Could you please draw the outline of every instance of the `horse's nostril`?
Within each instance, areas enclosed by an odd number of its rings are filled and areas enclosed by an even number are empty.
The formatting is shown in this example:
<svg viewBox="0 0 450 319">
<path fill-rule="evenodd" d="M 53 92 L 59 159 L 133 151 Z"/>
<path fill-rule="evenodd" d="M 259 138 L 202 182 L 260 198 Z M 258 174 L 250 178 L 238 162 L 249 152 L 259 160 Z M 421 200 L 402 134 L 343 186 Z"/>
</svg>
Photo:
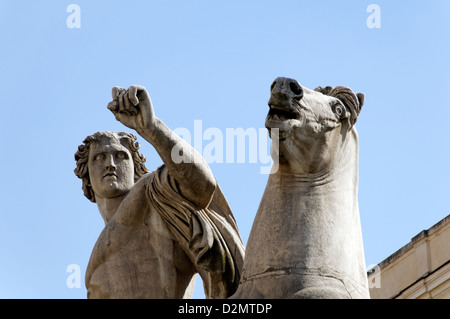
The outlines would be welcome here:
<svg viewBox="0 0 450 319">
<path fill-rule="evenodd" d="M 277 81 L 276 80 L 271 84 L 270 89 L 271 92 L 275 86 Z"/>
<path fill-rule="evenodd" d="M 301 87 L 297 82 L 293 82 L 293 81 L 289 83 L 290 90 L 296 95 L 302 95 L 303 92 Z"/>
</svg>

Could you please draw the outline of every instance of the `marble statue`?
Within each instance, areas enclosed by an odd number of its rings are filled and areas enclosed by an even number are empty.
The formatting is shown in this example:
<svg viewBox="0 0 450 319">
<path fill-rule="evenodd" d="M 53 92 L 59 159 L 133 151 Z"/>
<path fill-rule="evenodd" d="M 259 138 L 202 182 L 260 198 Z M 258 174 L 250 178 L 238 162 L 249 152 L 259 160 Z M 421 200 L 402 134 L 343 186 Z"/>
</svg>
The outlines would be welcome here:
<svg viewBox="0 0 450 319">
<path fill-rule="evenodd" d="M 272 83 L 270 91 L 269 110 L 265 123 L 273 142 L 279 147 L 272 147 L 272 155 L 279 163 L 278 170 L 270 175 L 248 239 L 240 284 L 237 291 L 231 298 L 369 298 L 357 196 L 358 186 L 358 135 L 354 126 L 364 101 L 364 94 L 354 94 L 348 87 L 321 87 L 311 90 L 301 86 L 296 80 L 279 77 Z M 273 131 L 278 133 L 275 141 Z"/>
<path fill-rule="evenodd" d="M 232 212 L 218 184 L 205 160 L 194 149 L 175 134 L 156 116 L 147 90 L 141 86 L 132 86 L 128 89 L 113 87 L 113 101 L 108 104 L 108 108 L 122 124 L 135 131 L 156 149 L 164 164 L 153 172 L 149 172 L 145 165 L 145 157 L 138 152 L 139 147 L 134 134 L 122 132 L 98 132 L 86 138 L 75 154 L 76 166 L 75 173 L 82 181 L 82 188 L 86 197 L 97 205 L 105 224 L 91 254 L 85 277 L 88 298 L 191 298 L 196 272 L 202 277 L 206 298 L 227 298 L 235 292 L 239 282 L 244 254 L 244 247 Z M 186 159 L 178 163 L 172 162 L 171 154 L 174 149 L 179 150 Z"/>
</svg>

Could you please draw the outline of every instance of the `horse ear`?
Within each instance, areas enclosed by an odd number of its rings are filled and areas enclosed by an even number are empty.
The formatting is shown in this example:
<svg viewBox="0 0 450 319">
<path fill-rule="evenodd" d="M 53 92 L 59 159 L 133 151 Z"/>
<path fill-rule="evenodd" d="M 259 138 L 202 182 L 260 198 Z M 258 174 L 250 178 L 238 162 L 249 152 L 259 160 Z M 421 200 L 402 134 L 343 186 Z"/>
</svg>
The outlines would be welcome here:
<svg viewBox="0 0 450 319">
<path fill-rule="evenodd" d="M 319 86 L 314 89 L 314 91 L 315 91 L 319 92 L 325 95 L 329 95 L 330 93 L 333 89 L 333 87 L 329 86 L 323 87 Z"/>
<path fill-rule="evenodd" d="M 364 103 L 365 99 L 365 95 L 362 93 L 357 93 L 356 95 L 358 99 L 359 103 L 359 109 L 361 110 L 362 107 Z"/>
</svg>

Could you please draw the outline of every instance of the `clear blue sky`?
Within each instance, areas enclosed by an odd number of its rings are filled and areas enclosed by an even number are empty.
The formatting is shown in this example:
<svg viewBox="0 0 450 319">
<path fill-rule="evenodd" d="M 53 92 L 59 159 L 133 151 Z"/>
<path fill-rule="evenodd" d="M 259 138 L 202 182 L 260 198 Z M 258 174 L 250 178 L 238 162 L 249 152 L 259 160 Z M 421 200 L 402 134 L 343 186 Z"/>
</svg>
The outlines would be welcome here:
<svg viewBox="0 0 450 319">
<path fill-rule="evenodd" d="M 0 90 L 1 94 L 0 219 L 0 298 L 85 298 L 84 273 L 92 248 L 104 225 L 96 206 L 83 197 L 80 180 L 74 175 L 75 162 L 73 156 L 78 146 L 87 135 L 99 130 L 126 130 L 107 109 L 113 86 L 145 85 L 149 91 L 157 114 L 171 129 L 183 127 L 193 131 L 195 120 L 202 120 L 203 130 L 216 127 L 225 134 L 226 128 L 263 128 L 271 82 L 278 76 L 293 77 L 306 87 L 345 85 L 366 95 L 366 101 L 356 125 L 360 138 L 360 171 L 359 200 L 366 261 L 367 265 L 378 263 L 404 245 L 419 232 L 430 227 L 450 213 L 450 141 L 449 123 L 450 113 L 450 1 L 416 1 L 143 1 L 0 1 Z M 246 243 L 268 176 L 260 174 L 261 163 L 212 163 L 211 167 L 236 217 L 242 238 Z M 79 264 L 82 274 L 81 288 L 68 288 L 66 267 L 71 264 Z M 381 28 L 368 29 L 366 8 L 373 2 L 381 8 Z M 68 28 L 66 7 L 73 2 L 81 8 L 81 28 Z M 153 148 L 140 139 L 149 169 L 154 169 L 162 163 Z M 202 298 L 201 282 L 197 281 L 195 297 Z"/>
</svg>

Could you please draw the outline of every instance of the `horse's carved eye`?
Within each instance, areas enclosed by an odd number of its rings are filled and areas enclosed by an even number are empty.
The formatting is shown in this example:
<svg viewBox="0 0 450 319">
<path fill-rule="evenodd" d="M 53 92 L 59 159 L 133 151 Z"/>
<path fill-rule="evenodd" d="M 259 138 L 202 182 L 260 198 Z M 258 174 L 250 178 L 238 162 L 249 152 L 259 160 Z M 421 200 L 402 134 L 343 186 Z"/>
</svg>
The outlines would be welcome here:
<svg viewBox="0 0 450 319">
<path fill-rule="evenodd" d="M 345 114 L 345 109 L 343 105 L 339 103 L 337 103 L 333 105 L 332 109 L 335 114 L 340 118 L 342 118 Z"/>
</svg>

